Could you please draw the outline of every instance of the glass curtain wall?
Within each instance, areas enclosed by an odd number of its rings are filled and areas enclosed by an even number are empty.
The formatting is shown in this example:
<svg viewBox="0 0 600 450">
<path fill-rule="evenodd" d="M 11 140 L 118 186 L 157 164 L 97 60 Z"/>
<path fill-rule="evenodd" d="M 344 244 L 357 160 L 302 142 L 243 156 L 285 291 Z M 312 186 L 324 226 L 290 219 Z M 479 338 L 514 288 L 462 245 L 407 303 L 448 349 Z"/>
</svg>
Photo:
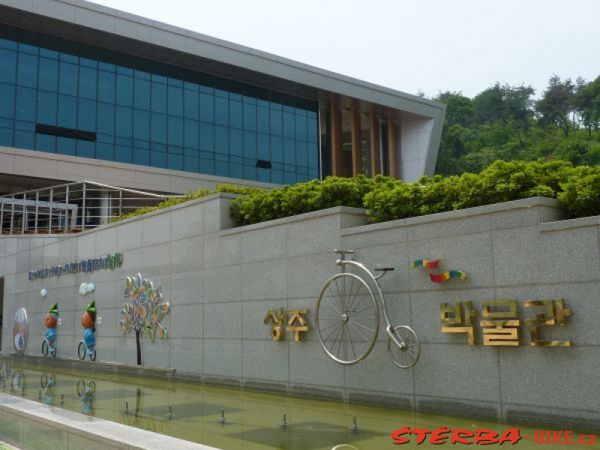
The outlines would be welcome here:
<svg viewBox="0 0 600 450">
<path fill-rule="evenodd" d="M 0 35 L 0 145 L 177 170 L 282 184 L 289 184 L 319 177 L 317 102 L 293 97 L 227 80 L 72 43 L 37 35 L 37 39 L 45 45 L 33 45 L 15 32 L 2 31 Z"/>
</svg>

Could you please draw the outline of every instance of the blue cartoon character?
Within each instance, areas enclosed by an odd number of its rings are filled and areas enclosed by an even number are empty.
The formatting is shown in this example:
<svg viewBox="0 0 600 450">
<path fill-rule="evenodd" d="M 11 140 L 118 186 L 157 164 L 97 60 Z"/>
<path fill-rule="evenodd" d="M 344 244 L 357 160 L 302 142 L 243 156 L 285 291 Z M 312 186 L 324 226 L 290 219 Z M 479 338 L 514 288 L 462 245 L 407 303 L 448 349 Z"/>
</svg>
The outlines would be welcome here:
<svg viewBox="0 0 600 450">
<path fill-rule="evenodd" d="M 95 333 L 96 313 L 95 300 L 88 305 L 81 319 L 81 323 L 84 329 L 83 340 L 79 343 L 78 352 L 78 356 L 83 361 L 88 354 L 93 362 L 96 358 L 95 344 L 96 342 Z"/>
<path fill-rule="evenodd" d="M 45 316 L 44 323 L 47 328 L 47 330 L 45 334 L 45 338 L 42 344 L 42 355 L 47 356 L 49 352 L 52 357 L 56 357 L 56 328 L 58 324 L 58 305 L 56 302 L 50 309 Z"/>
</svg>

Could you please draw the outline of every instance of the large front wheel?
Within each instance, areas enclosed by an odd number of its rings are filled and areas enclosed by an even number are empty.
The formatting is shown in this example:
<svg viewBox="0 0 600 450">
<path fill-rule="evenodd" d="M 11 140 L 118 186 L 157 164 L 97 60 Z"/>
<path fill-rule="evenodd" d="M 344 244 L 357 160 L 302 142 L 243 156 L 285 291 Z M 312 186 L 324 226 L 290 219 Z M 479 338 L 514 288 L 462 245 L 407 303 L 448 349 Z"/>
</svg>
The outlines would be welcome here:
<svg viewBox="0 0 600 450">
<path fill-rule="evenodd" d="M 48 345 L 48 341 L 46 340 L 45 339 L 42 343 L 42 347 L 41 349 L 43 357 L 48 355 L 48 349 L 49 349 Z"/>
<path fill-rule="evenodd" d="M 393 362 L 399 367 L 404 368 L 409 368 L 415 365 L 420 355 L 420 342 L 415 332 L 409 326 L 395 326 L 392 331 L 400 344 L 396 343 L 390 336 L 388 339 L 388 353 Z"/>
<path fill-rule="evenodd" d="M 335 361 L 341 364 L 350 365 L 360 362 L 369 354 L 377 340 L 379 328 L 379 312 L 378 305 L 372 291 L 365 281 L 355 274 L 349 273 L 339 273 L 330 278 L 322 289 L 317 302 L 316 313 L 316 330 L 321 345 L 325 352 Z"/>
</svg>

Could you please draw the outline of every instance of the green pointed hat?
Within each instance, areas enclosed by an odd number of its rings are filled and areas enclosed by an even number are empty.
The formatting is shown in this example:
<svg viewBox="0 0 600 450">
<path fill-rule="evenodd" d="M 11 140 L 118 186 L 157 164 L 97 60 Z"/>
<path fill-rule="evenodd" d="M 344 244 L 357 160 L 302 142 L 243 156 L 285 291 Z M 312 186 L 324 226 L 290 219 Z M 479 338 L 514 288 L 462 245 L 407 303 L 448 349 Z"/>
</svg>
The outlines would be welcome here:
<svg viewBox="0 0 600 450">
<path fill-rule="evenodd" d="M 56 302 L 49 310 L 50 313 L 58 316 L 59 314 L 58 309 L 58 305 Z"/>
<path fill-rule="evenodd" d="M 86 311 L 91 314 L 95 315 L 96 313 L 95 301 L 93 301 L 89 304 L 88 305 Z"/>
</svg>

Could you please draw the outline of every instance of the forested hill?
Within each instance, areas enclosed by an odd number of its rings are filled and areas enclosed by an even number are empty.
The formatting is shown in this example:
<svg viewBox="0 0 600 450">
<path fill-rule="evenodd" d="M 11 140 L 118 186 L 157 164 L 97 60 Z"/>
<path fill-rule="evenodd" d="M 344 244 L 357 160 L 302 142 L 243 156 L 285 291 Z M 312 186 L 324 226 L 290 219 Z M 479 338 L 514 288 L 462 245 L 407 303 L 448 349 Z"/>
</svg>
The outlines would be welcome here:
<svg viewBox="0 0 600 450">
<path fill-rule="evenodd" d="M 569 79 L 563 81 L 558 76 L 553 76 L 544 92 L 536 98 L 534 89 L 529 86 L 513 86 L 496 84 L 472 98 L 465 97 L 459 92 L 442 92 L 434 99 L 447 105 L 444 127 L 436 169 L 436 173 L 446 175 L 480 171 L 496 160 L 534 160 L 539 158 L 568 160 L 577 165 L 582 164 L 595 165 L 600 164 L 600 76 L 588 82 L 580 78 L 574 83 Z"/>
</svg>

